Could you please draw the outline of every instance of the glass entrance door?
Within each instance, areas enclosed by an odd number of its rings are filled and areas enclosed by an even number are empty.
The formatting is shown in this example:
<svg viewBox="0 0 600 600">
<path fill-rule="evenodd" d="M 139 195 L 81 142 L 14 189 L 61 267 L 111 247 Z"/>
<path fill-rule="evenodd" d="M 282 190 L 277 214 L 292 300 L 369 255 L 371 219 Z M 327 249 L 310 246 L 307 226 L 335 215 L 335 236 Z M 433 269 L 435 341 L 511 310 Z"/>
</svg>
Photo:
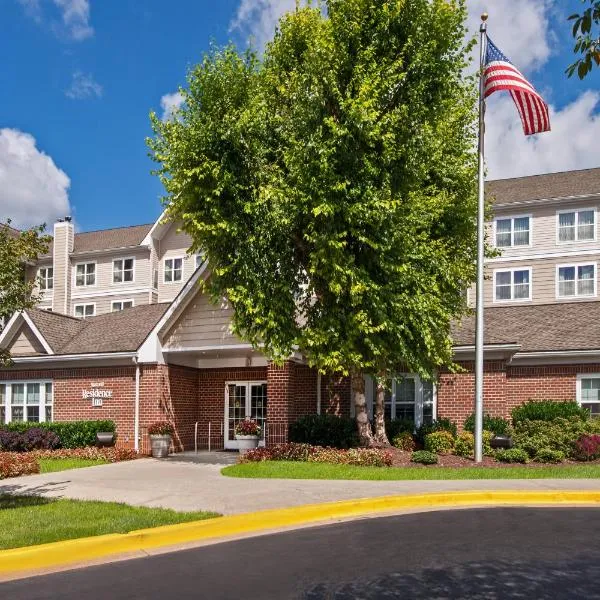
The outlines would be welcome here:
<svg viewBox="0 0 600 600">
<path fill-rule="evenodd" d="M 261 428 L 261 438 L 259 445 L 264 446 L 267 411 L 267 382 L 227 382 L 225 392 L 225 449 L 238 449 L 238 444 L 235 438 L 235 428 L 238 423 L 246 418 L 255 419 Z"/>
</svg>

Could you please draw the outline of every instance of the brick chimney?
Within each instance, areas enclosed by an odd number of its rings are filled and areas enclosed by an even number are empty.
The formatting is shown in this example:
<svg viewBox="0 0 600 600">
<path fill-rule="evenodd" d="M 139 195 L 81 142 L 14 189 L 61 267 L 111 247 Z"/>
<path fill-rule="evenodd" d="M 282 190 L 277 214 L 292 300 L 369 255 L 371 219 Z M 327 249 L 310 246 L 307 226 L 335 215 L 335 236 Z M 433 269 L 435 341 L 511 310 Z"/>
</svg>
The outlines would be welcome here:
<svg viewBox="0 0 600 600">
<path fill-rule="evenodd" d="M 59 219 L 54 225 L 53 260 L 54 278 L 53 301 L 52 311 L 69 315 L 70 310 L 71 292 L 71 282 L 70 255 L 73 250 L 74 242 L 74 228 L 70 216 L 63 219 Z"/>
</svg>

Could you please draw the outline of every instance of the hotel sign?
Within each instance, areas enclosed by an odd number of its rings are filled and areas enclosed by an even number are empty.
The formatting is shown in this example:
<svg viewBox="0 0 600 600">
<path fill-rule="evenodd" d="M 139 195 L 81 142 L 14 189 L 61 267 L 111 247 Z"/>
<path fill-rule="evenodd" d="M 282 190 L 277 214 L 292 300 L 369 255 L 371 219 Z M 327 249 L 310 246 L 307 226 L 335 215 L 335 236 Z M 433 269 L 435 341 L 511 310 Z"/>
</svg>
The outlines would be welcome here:
<svg viewBox="0 0 600 600">
<path fill-rule="evenodd" d="M 104 382 L 90 382 L 90 389 L 82 389 L 82 399 L 91 399 L 92 402 L 92 406 L 102 406 L 103 402 L 105 398 L 109 399 L 113 397 L 113 391 L 109 389 L 104 389 Z"/>
</svg>

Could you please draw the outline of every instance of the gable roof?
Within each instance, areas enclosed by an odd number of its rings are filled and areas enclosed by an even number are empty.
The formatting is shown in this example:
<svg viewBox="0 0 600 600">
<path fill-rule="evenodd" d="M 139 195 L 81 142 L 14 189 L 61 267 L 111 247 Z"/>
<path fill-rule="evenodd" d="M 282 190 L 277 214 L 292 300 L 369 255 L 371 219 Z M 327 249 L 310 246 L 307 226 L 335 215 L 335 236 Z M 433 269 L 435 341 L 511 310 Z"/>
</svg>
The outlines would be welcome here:
<svg viewBox="0 0 600 600">
<path fill-rule="evenodd" d="M 19 237 L 21 231 L 12 227 L 6 223 L 0 223 L 0 228 L 2 228 L 6 230 L 9 237 L 15 238 Z"/>
<path fill-rule="evenodd" d="M 600 350 L 600 302 L 596 301 L 536 305 L 492 307 L 485 309 L 484 328 L 484 345 L 514 344 L 520 345 L 519 352 L 553 352 L 587 350 Z M 453 342 L 455 347 L 475 345 L 475 315 L 470 315 L 452 327 Z"/>
<path fill-rule="evenodd" d="M 556 198 L 564 198 L 577 196 L 600 195 L 600 168 L 586 169 L 543 174 L 531 176 L 490 181 L 486 185 L 486 195 L 496 203 L 507 203 Z"/>
<path fill-rule="evenodd" d="M 168 303 L 143 305 L 84 319 L 72 317 L 35 308 L 25 310 L 23 317 L 30 320 L 34 328 L 34 333 L 44 341 L 53 356 L 126 352 L 134 352 L 139 348 L 168 308 Z"/>
</svg>

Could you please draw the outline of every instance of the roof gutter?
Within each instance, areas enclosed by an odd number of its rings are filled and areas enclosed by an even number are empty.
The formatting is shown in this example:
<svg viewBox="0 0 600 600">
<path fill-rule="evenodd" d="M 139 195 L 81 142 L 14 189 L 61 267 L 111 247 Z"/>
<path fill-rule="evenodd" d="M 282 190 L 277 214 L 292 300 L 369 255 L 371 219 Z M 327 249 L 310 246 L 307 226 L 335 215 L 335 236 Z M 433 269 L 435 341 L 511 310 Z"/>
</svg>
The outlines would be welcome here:
<svg viewBox="0 0 600 600">
<path fill-rule="evenodd" d="M 89 353 L 82 354 L 60 355 L 55 354 L 51 355 L 20 356 L 13 356 L 11 359 L 14 364 L 25 364 L 41 362 L 60 362 L 64 361 L 71 362 L 81 361 L 93 359 L 132 359 L 136 356 L 136 352 L 128 352 Z"/>
</svg>

